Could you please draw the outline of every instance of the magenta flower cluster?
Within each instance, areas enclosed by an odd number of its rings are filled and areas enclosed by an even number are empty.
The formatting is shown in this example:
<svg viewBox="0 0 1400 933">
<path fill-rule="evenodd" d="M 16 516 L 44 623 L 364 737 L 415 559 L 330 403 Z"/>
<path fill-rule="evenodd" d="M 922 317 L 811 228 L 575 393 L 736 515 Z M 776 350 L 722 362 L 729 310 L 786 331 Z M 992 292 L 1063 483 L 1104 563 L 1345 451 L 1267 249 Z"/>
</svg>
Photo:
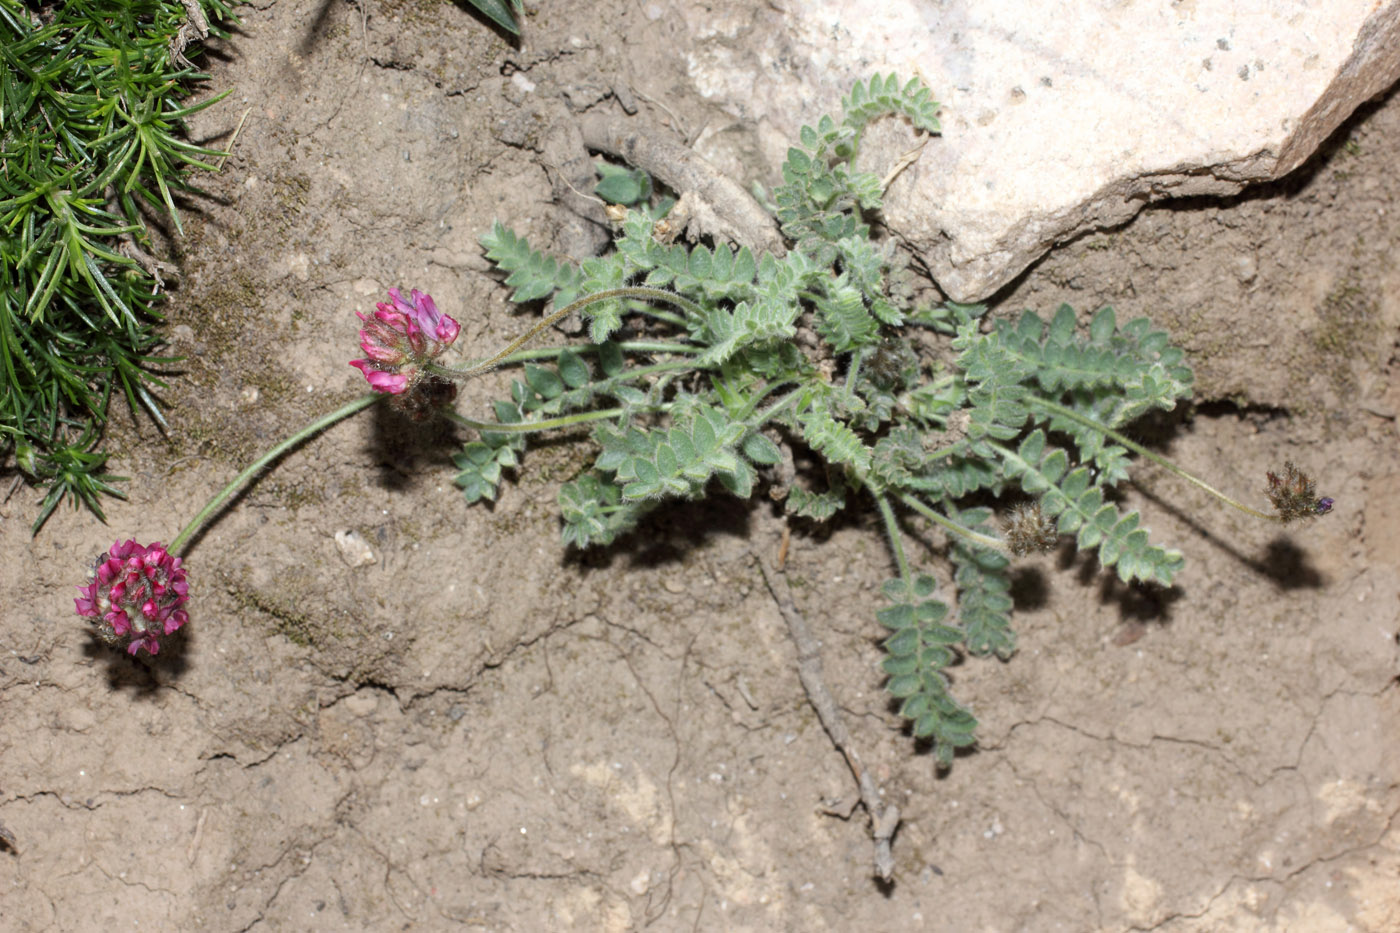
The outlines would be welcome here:
<svg viewBox="0 0 1400 933">
<path fill-rule="evenodd" d="M 350 365 L 359 368 L 375 391 L 399 395 L 409 390 L 423 376 L 422 365 L 436 358 L 454 342 L 460 331 L 460 326 L 454 319 L 438 310 L 431 296 L 416 289 L 411 290 L 411 301 L 405 301 L 398 288 L 388 290 L 390 303 L 377 303 L 373 318 L 356 312 L 365 326 L 360 332 L 360 345 L 367 358 L 351 361 Z"/>
<path fill-rule="evenodd" d="M 176 631 L 188 621 L 188 614 L 181 606 L 188 600 L 188 586 L 181 559 L 173 556 L 159 542 L 146 546 L 128 540 L 115 543 L 96 563 L 86 586 L 79 587 L 83 595 L 75 600 L 78 615 L 94 619 L 100 637 L 109 644 L 125 646 L 126 651 L 134 656 L 143 648 L 154 656 L 160 649 L 159 639 Z"/>
</svg>

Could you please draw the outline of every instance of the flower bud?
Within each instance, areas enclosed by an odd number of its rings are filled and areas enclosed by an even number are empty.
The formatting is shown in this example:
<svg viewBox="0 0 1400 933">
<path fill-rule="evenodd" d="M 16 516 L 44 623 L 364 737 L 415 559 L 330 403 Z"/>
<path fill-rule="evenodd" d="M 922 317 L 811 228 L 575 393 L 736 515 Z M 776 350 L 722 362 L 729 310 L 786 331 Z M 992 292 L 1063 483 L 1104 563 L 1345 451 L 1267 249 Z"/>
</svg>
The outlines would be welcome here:
<svg viewBox="0 0 1400 933">
<path fill-rule="evenodd" d="M 87 586 L 78 587 L 83 595 L 74 600 L 77 614 L 94 620 L 98 636 L 110 645 L 123 646 L 133 657 L 143 648 L 154 656 L 160 650 L 159 639 L 176 631 L 188 621 L 188 613 L 181 607 L 188 599 L 188 586 L 180 558 L 171 556 L 162 544 L 140 545 L 134 539 L 116 543 L 95 561 Z"/>
</svg>

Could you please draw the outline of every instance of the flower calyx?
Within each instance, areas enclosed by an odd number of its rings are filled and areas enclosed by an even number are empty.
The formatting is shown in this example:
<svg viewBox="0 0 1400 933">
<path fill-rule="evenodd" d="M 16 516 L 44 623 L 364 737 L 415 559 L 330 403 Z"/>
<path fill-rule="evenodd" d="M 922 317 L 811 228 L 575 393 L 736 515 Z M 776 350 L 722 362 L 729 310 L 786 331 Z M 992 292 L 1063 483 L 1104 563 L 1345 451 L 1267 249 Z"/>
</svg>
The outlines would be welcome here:
<svg viewBox="0 0 1400 933">
<path fill-rule="evenodd" d="M 1039 502 L 1020 503 L 1013 508 L 1004 527 L 1006 543 L 1011 552 L 1018 557 L 1033 552 L 1045 553 L 1054 550 L 1058 544 L 1059 534 L 1055 524 L 1044 516 Z"/>
</svg>

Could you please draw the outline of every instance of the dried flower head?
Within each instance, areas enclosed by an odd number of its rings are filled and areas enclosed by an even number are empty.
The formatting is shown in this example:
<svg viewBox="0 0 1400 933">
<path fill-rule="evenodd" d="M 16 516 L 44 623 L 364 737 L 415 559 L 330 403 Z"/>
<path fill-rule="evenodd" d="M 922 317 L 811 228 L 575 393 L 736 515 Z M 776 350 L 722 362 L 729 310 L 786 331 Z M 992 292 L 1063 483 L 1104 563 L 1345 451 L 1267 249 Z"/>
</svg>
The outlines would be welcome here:
<svg viewBox="0 0 1400 933">
<path fill-rule="evenodd" d="M 116 543 L 95 561 L 87 586 L 79 587 L 83 595 L 75 600 L 77 614 L 94 620 L 99 636 L 109 644 L 123 647 L 134 656 L 143 648 L 153 655 L 159 652 L 159 639 L 176 631 L 188 621 L 188 613 L 181 606 L 188 600 L 188 586 L 180 558 L 174 557 L 159 542 L 146 546 L 129 540 Z"/>
<path fill-rule="evenodd" d="M 423 364 L 440 356 L 457 338 L 461 327 L 453 318 L 439 311 L 432 297 L 416 289 L 411 290 L 411 301 L 405 301 L 397 287 L 388 290 L 390 303 L 377 303 L 373 318 L 356 313 L 365 326 L 360 332 L 360 345 L 367 358 L 351 361 L 349 365 L 359 368 L 375 391 L 398 395 L 410 392 L 424 377 Z"/>
<path fill-rule="evenodd" d="M 1317 498 L 1314 482 L 1310 476 L 1300 470 L 1290 461 L 1285 461 L 1283 477 L 1271 471 L 1266 472 L 1267 482 L 1266 495 L 1284 523 L 1325 514 L 1331 511 L 1335 500 L 1329 497 Z"/>
<path fill-rule="evenodd" d="M 878 345 L 865 361 L 868 377 L 873 384 L 882 389 L 899 389 L 917 382 L 919 371 L 919 360 L 907 341 L 888 339 Z"/>
<path fill-rule="evenodd" d="M 1048 521 L 1044 515 L 1038 502 L 1019 504 L 1013 508 L 1005 527 L 1005 534 L 1007 545 L 1015 556 L 1022 556 L 1033 551 L 1046 552 L 1053 550 L 1058 544 L 1059 534 L 1053 522 Z"/>
</svg>

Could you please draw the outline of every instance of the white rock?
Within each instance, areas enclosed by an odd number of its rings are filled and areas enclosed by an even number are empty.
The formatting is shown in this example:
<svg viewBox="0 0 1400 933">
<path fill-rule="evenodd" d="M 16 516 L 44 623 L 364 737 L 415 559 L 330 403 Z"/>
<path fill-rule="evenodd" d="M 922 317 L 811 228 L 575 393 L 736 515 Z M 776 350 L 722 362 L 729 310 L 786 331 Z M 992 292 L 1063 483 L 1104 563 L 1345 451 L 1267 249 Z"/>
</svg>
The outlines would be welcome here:
<svg viewBox="0 0 1400 933">
<path fill-rule="evenodd" d="M 356 568 L 373 564 L 377 559 L 371 547 L 364 537 L 354 530 L 335 532 L 334 539 L 342 560 L 351 568 Z"/>
<path fill-rule="evenodd" d="M 1149 202 L 1175 196 L 1234 194 L 1248 183 L 1277 178 L 1301 164 L 1356 107 L 1400 79 L 1400 0 L 1177 0 L 1171 3 L 1053 2 L 1038 0 L 887 0 L 873 7 L 864 0 L 787 0 L 782 15 L 754 8 L 747 43 L 705 26 L 701 15 L 677 5 L 695 40 L 687 59 L 695 86 L 742 122 L 757 125 L 766 157 L 778 165 L 802 123 L 839 111 L 839 99 L 855 80 L 876 73 L 922 74 L 942 104 L 943 134 L 890 186 L 885 220 L 928 264 L 939 285 L 954 299 L 970 302 L 992 294 L 1055 244 L 1086 230 L 1121 224 Z M 862 151 L 863 166 L 881 175 L 914 141 L 909 131 L 892 124 L 872 131 Z M 735 48 L 763 48 L 737 58 Z"/>
</svg>

